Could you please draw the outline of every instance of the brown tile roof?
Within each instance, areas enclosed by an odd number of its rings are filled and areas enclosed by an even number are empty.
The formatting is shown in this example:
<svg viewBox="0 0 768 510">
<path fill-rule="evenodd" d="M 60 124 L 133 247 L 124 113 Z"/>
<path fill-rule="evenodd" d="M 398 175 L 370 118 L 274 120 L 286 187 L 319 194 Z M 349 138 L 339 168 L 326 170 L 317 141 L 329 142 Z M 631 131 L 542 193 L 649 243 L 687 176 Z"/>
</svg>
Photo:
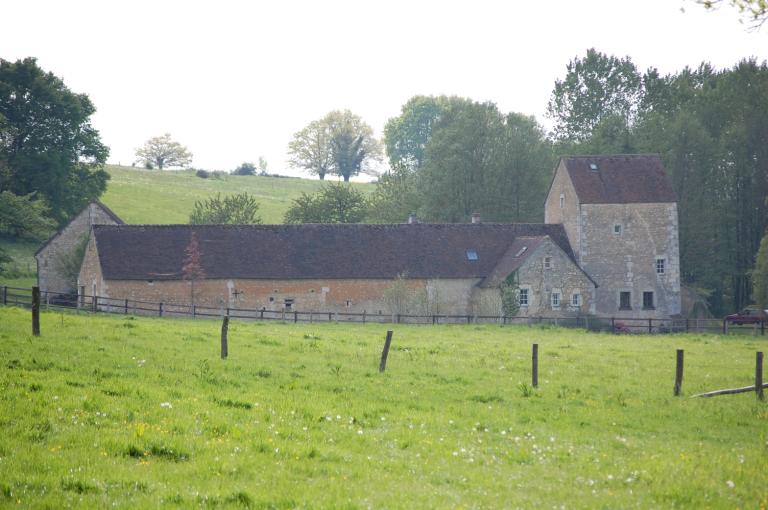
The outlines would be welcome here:
<svg viewBox="0 0 768 510">
<path fill-rule="evenodd" d="M 173 280 L 181 278 L 182 260 L 192 232 L 196 233 L 200 246 L 202 262 L 207 278 L 297 279 L 319 278 L 391 278 L 406 271 L 410 277 L 433 278 L 480 278 L 488 276 L 518 236 L 550 236 L 574 260 L 573 254 L 562 225 L 526 224 L 481 224 L 323 225 L 257 225 L 253 226 L 201 225 L 98 225 L 93 228 L 105 279 Z M 470 261 L 467 255 L 468 250 L 476 251 L 478 260 Z"/>
<path fill-rule="evenodd" d="M 662 203 L 677 202 L 677 197 L 667 176 L 660 157 L 656 155 L 613 155 L 611 156 L 568 156 L 560 158 L 567 170 L 581 203 Z M 590 166 L 596 166 L 596 170 Z"/>
</svg>

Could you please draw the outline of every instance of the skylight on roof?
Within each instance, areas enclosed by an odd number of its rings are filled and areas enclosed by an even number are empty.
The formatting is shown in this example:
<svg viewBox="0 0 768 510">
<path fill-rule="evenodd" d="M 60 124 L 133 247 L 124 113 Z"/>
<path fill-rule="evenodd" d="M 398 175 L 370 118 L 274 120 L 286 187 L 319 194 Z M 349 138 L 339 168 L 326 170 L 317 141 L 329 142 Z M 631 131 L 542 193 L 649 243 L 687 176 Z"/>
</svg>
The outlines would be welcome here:
<svg viewBox="0 0 768 510">
<path fill-rule="evenodd" d="M 515 256 L 516 258 L 521 256 L 527 249 L 527 246 L 523 246 L 516 254 Z"/>
<path fill-rule="evenodd" d="M 590 163 L 590 165 L 589 165 L 591 170 L 596 171 L 598 170 L 598 165 L 595 163 Z"/>
<path fill-rule="evenodd" d="M 474 261 L 478 260 L 478 256 L 477 251 L 473 250 L 467 250 L 466 253 L 468 260 L 473 261 Z"/>
</svg>

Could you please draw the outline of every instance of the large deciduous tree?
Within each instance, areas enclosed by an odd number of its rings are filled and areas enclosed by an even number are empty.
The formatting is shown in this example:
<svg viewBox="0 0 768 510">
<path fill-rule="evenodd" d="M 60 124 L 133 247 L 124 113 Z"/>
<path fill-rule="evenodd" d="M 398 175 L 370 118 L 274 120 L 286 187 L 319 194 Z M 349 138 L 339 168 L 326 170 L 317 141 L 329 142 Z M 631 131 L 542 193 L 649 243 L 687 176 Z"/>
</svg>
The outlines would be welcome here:
<svg viewBox="0 0 768 510">
<path fill-rule="evenodd" d="M 414 171 L 421 169 L 426 159 L 426 148 L 431 138 L 434 127 L 444 113 L 453 105 L 466 104 L 472 102 L 466 98 L 441 96 L 422 96 L 418 95 L 411 98 L 402 106 L 400 116 L 388 119 L 384 129 L 384 134 L 386 153 L 392 167 L 398 166 Z"/>
<path fill-rule="evenodd" d="M 195 202 L 190 218 L 190 224 L 260 224 L 262 221 L 258 213 L 259 205 L 254 197 L 246 192 L 239 194 L 222 197 L 218 194 L 205 200 Z"/>
<path fill-rule="evenodd" d="M 176 141 L 172 140 L 170 133 L 164 135 L 151 138 L 141 147 L 136 149 L 137 161 L 149 168 L 156 168 L 160 170 L 169 167 L 186 167 L 192 162 L 192 155 L 185 146 Z"/>
<path fill-rule="evenodd" d="M 627 130 L 631 125 L 642 94 L 642 79 L 630 57 L 619 58 L 601 53 L 592 48 L 588 50 L 584 58 L 576 58 L 568 63 L 565 79 L 556 81 L 547 109 L 547 114 L 554 122 L 554 135 L 558 141 L 575 142 L 582 142 L 590 137 L 595 127 L 608 117 L 617 117 L 623 119 Z"/>
<path fill-rule="evenodd" d="M 323 119 L 314 121 L 295 134 L 288 147 L 289 163 L 292 167 L 304 169 L 323 180 L 333 167 L 333 156 L 330 141 L 329 125 Z"/>
<path fill-rule="evenodd" d="M 103 167 L 109 152 L 89 119 L 96 109 L 86 94 L 73 93 L 61 79 L 41 69 L 33 57 L 13 62 L 0 59 L 0 191 L 7 191 L 19 196 L 34 192 L 48 203 L 52 217 L 61 224 L 78 212 L 89 202 L 97 198 L 104 192 L 109 176 Z"/>
<path fill-rule="evenodd" d="M 543 214 L 543 204 L 553 165 L 551 146 L 546 140 L 543 130 L 533 118 L 514 113 L 503 115 L 493 103 L 466 103 L 453 105 L 435 126 L 431 139 L 426 148 L 425 166 L 419 171 L 417 180 L 422 202 L 419 214 L 430 220 L 455 222 L 468 221 L 472 214 L 477 212 L 490 221 L 541 221 Z"/>
<path fill-rule="evenodd" d="M 375 173 L 374 164 L 381 160 L 381 148 L 379 142 L 374 138 L 372 129 L 358 116 L 347 110 L 337 110 L 329 113 L 322 119 L 311 122 L 307 127 L 296 133 L 289 145 L 290 164 L 294 167 L 303 168 L 323 179 L 329 173 L 341 176 L 346 183 L 353 176 L 363 173 Z"/>
</svg>

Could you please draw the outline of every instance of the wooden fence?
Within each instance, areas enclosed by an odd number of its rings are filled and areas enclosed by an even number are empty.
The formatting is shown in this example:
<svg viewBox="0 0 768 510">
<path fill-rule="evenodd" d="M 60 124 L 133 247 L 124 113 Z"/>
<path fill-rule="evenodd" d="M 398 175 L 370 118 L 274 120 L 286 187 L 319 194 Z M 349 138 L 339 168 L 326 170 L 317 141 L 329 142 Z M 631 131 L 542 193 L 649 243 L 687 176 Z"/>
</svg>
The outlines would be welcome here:
<svg viewBox="0 0 768 510">
<path fill-rule="evenodd" d="M 765 335 L 765 321 L 753 325 L 733 326 L 720 319 L 642 319 L 623 317 L 598 317 L 590 315 L 567 317 L 518 316 L 423 314 L 391 314 L 356 312 L 315 311 L 292 309 L 273 310 L 226 307 L 218 308 L 180 303 L 156 302 L 131 299 L 121 299 L 87 295 L 75 296 L 50 292 L 40 292 L 41 309 L 74 309 L 85 312 L 166 317 L 209 318 L 219 318 L 225 316 L 235 319 L 313 323 L 330 322 L 439 325 L 444 324 L 491 324 L 565 327 L 619 333 L 634 333 L 655 334 L 687 332 L 733 333 Z M 2 286 L 0 290 L 0 305 L 32 307 L 32 289 Z"/>
</svg>

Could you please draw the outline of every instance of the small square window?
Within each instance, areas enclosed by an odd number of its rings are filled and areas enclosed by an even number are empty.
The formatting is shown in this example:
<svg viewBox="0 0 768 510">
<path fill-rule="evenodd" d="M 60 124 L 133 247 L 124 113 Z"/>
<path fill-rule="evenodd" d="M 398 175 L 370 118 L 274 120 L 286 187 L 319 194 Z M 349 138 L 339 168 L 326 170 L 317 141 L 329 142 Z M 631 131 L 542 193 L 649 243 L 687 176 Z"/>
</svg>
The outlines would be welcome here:
<svg viewBox="0 0 768 510">
<path fill-rule="evenodd" d="M 620 224 L 615 224 L 613 227 L 613 231 L 614 235 L 621 235 L 622 231 L 622 225 Z"/>
<path fill-rule="evenodd" d="M 528 306 L 529 304 L 529 300 L 528 289 L 526 288 L 522 288 L 520 289 L 519 290 L 519 305 L 522 306 Z"/>
<path fill-rule="evenodd" d="M 478 259 L 478 255 L 476 251 L 474 250 L 467 250 L 466 253 L 468 260 L 473 261 L 479 260 Z"/>
<path fill-rule="evenodd" d="M 560 293 L 554 291 L 551 295 L 551 299 L 552 307 L 557 309 L 560 305 Z"/>
<path fill-rule="evenodd" d="M 551 269 L 552 267 L 552 257 L 548 256 L 546 257 L 544 257 L 544 268 L 547 269 Z"/>
<path fill-rule="evenodd" d="M 285 299 L 284 303 L 285 309 L 291 309 L 294 303 L 294 300 L 292 299 Z"/>
<path fill-rule="evenodd" d="M 663 258 L 656 258 L 655 264 L 656 274 L 662 275 L 665 274 L 666 265 L 665 263 L 665 259 Z"/>
<path fill-rule="evenodd" d="M 575 293 L 571 295 L 571 306 L 576 307 L 580 307 L 581 305 L 581 295 L 577 293 Z"/>
<path fill-rule="evenodd" d="M 650 291 L 646 292 L 643 292 L 643 309 L 655 309 L 654 300 L 654 292 Z"/>
<path fill-rule="evenodd" d="M 619 310 L 631 310 L 631 293 L 624 291 L 625 292 L 620 292 L 619 297 Z"/>
</svg>

